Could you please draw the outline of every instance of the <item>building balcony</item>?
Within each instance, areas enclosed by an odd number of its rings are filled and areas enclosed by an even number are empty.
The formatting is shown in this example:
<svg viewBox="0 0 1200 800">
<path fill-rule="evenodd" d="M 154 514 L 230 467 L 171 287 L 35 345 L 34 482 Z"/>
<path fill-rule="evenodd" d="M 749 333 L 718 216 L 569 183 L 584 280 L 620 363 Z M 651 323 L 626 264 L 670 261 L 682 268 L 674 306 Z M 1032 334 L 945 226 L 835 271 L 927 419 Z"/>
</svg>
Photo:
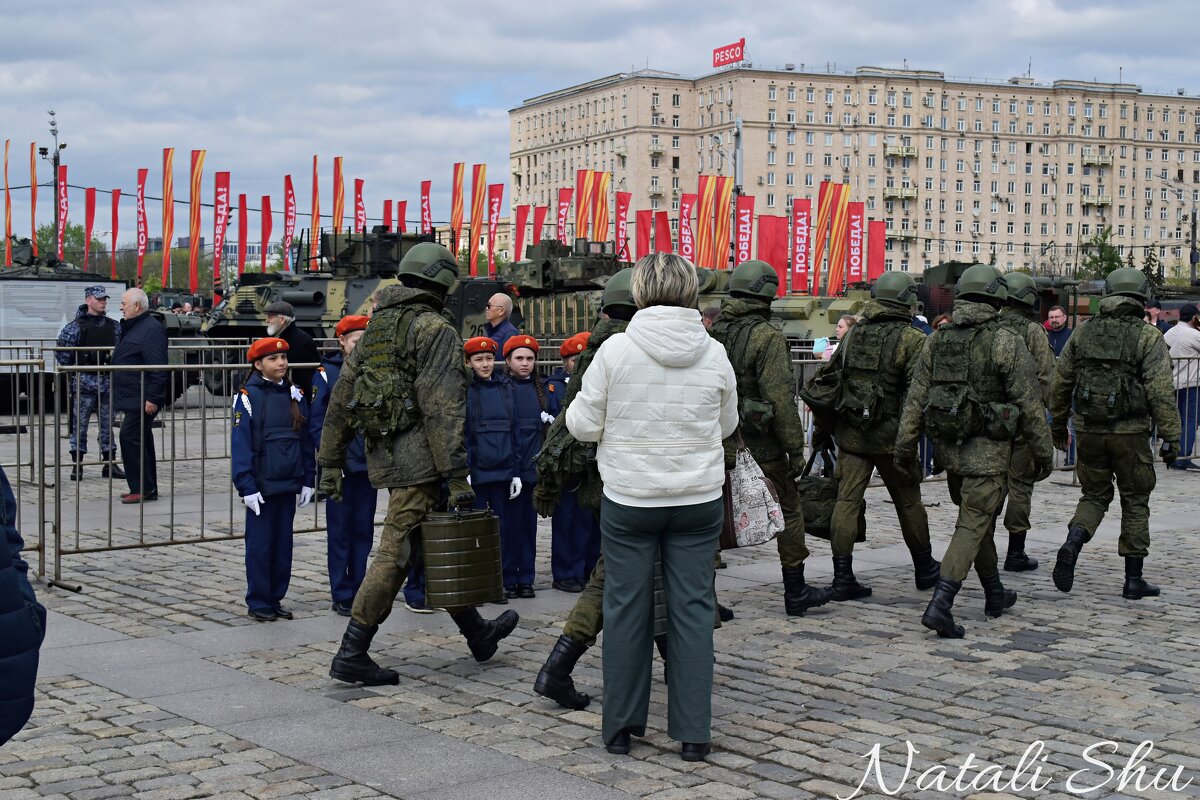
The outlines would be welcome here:
<svg viewBox="0 0 1200 800">
<path fill-rule="evenodd" d="M 887 239 L 912 240 L 916 240 L 918 231 L 911 229 L 902 229 L 888 228 L 886 233 Z"/>
<path fill-rule="evenodd" d="M 649 154 L 653 156 L 660 156 L 665 153 L 665 149 L 664 145 L 656 143 L 652 143 L 648 145 Z"/>
<path fill-rule="evenodd" d="M 654 184 L 649 187 L 648 194 L 652 197 L 660 197 L 664 196 L 665 191 L 663 186 Z"/>
<path fill-rule="evenodd" d="M 1104 154 L 1087 154 L 1082 156 L 1082 164 L 1085 166 L 1112 166 L 1113 162 L 1113 156 Z"/>
<path fill-rule="evenodd" d="M 623 159 L 627 157 L 627 148 L 623 145 L 619 145 L 614 148 L 614 154 L 619 157 Z"/>
<path fill-rule="evenodd" d="M 914 146 L 908 146 L 892 145 L 884 144 L 884 153 L 885 157 L 906 157 L 915 158 L 917 155 L 917 148 Z"/>
<path fill-rule="evenodd" d="M 883 192 L 884 199 L 916 199 L 918 195 L 918 190 L 914 187 L 896 187 L 884 187 Z"/>
<path fill-rule="evenodd" d="M 1082 205 L 1105 206 L 1112 206 L 1112 197 L 1105 195 L 1090 195 L 1082 198 Z"/>
</svg>

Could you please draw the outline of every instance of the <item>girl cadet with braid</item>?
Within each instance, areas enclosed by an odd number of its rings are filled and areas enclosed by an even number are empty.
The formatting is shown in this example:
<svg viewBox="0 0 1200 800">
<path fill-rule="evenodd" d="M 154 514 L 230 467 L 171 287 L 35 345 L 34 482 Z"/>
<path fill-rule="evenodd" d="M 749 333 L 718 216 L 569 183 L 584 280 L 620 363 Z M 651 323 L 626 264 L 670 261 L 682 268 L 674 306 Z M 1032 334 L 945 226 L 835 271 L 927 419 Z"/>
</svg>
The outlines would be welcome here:
<svg viewBox="0 0 1200 800">
<path fill-rule="evenodd" d="M 537 479 L 536 458 L 544 443 L 546 427 L 554 418 L 548 414 L 547 391 L 535 373 L 538 343 L 534 337 L 519 334 L 508 339 L 503 347 L 506 369 L 512 388 L 512 395 L 517 421 L 516 462 L 508 500 L 501 521 L 502 553 L 505 589 L 508 597 L 533 598 L 534 566 L 536 551 L 537 516 L 532 498 Z"/>
</svg>

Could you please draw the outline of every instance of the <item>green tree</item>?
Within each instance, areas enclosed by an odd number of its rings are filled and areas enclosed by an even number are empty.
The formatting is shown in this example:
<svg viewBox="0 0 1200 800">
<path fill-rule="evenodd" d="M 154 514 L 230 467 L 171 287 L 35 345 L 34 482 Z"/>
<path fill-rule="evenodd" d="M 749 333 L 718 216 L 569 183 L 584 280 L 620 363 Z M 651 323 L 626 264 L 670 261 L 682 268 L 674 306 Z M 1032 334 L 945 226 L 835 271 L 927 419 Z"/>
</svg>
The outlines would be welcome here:
<svg viewBox="0 0 1200 800">
<path fill-rule="evenodd" d="M 469 273 L 468 267 L 470 263 L 470 252 L 468 247 L 462 247 L 458 254 L 458 262 L 461 276 Z M 476 255 L 476 270 L 479 275 L 487 275 L 488 269 L 488 265 L 486 252 L 478 252 Z M 509 264 L 509 260 L 502 258 L 497 254 L 495 260 L 497 270 Z"/>
<path fill-rule="evenodd" d="M 1084 258 L 1077 270 L 1077 280 L 1097 280 L 1105 278 L 1110 272 L 1123 266 L 1119 250 L 1111 241 L 1112 231 L 1111 226 L 1107 226 L 1089 239 L 1082 247 Z"/>
<path fill-rule="evenodd" d="M 82 263 L 84 251 L 85 233 L 83 225 L 68 222 L 63 232 L 63 260 L 85 268 Z M 55 239 L 54 227 L 51 223 L 38 226 L 36 238 L 39 255 L 43 257 L 53 257 L 57 252 L 57 243 Z M 102 253 L 106 260 L 110 254 L 109 245 L 93 237 L 91 243 L 91 257 L 94 266 Z"/>
<path fill-rule="evenodd" d="M 1142 270 L 1148 276 L 1155 276 L 1152 280 L 1161 285 L 1163 281 L 1163 274 L 1161 262 L 1160 263 L 1155 247 L 1146 247 Z"/>
</svg>

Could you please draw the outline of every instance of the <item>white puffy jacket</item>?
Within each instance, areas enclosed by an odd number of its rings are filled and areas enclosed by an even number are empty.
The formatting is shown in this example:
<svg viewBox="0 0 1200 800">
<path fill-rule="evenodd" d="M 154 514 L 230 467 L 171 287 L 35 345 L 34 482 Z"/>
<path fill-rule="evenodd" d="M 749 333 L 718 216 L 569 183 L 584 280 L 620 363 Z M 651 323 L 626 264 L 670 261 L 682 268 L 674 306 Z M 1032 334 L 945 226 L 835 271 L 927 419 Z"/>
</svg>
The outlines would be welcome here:
<svg viewBox="0 0 1200 800">
<path fill-rule="evenodd" d="M 723 439 L 733 433 L 738 423 L 736 377 L 722 345 L 708 335 L 697 310 L 656 305 L 637 312 L 625 333 L 614 335 L 603 343 L 584 375 L 580 390 L 566 410 L 566 427 L 578 440 L 599 442 L 597 458 L 606 497 L 622 505 L 648 507 L 694 505 L 719 498 L 724 480 Z"/>
</svg>

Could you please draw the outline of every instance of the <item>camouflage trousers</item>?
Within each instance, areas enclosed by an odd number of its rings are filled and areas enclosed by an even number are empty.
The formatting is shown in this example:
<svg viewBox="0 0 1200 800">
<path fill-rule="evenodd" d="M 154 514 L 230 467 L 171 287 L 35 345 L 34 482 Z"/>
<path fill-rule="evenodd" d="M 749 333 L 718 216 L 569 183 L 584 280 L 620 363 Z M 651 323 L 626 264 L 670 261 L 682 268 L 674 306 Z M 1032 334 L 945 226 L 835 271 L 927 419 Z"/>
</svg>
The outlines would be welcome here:
<svg viewBox="0 0 1200 800">
<path fill-rule="evenodd" d="M 1114 478 L 1119 491 L 1122 513 L 1118 552 L 1121 557 L 1145 558 L 1148 554 L 1150 541 L 1149 524 L 1149 497 L 1157 483 L 1148 433 L 1119 434 L 1078 432 L 1077 437 L 1077 456 L 1076 473 L 1082 488 L 1082 495 L 1070 524 L 1082 526 L 1090 539 L 1103 519 L 1114 497 Z"/>
<path fill-rule="evenodd" d="M 1005 510 L 1003 523 L 1009 534 L 1025 534 L 1031 529 L 1030 518 L 1032 499 L 1037 469 L 1032 447 L 1022 439 L 1014 443 L 1007 476 L 1006 497 L 1003 501 Z"/>
<path fill-rule="evenodd" d="M 865 492 L 873 471 L 877 468 L 895 507 L 905 544 L 912 553 L 927 552 L 931 550 L 928 518 L 921 496 L 920 483 L 909 480 L 895 468 L 892 454 L 858 454 L 841 450 L 835 469 L 835 476 L 838 482 L 838 495 L 831 521 L 831 547 L 833 555 L 852 555 L 860 520 L 865 508 Z"/>
<path fill-rule="evenodd" d="M 764 474 L 776 487 L 784 520 L 784 530 L 777 536 L 777 545 L 781 566 L 786 569 L 802 567 L 809 554 L 805 539 L 805 525 L 802 503 L 794 481 L 785 468 L 771 469 L 763 467 Z"/>
<path fill-rule="evenodd" d="M 965 476 L 948 472 L 948 486 L 951 498 L 959 510 L 954 532 L 941 563 L 941 576 L 960 583 L 968 574 L 973 563 L 978 576 L 998 574 L 998 561 L 994 538 L 995 518 L 1003 498 L 1007 481 L 1006 474 L 982 476 Z"/>
<path fill-rule="evenodd" d="M 361 624 L 370 626 L 382 623 L 390 614 L 395 600 L 407 575 L 413 551 L 412 536 L 419 536 L 419 525 L 427 512 L 434 509 L 439 498 L 440 486 L 437 482 L 389 489 L 388 506 L 381 533 L 379 547 L 373 554 L 364 579 L 354 599 L 351 617 Z"/>
</svg>

